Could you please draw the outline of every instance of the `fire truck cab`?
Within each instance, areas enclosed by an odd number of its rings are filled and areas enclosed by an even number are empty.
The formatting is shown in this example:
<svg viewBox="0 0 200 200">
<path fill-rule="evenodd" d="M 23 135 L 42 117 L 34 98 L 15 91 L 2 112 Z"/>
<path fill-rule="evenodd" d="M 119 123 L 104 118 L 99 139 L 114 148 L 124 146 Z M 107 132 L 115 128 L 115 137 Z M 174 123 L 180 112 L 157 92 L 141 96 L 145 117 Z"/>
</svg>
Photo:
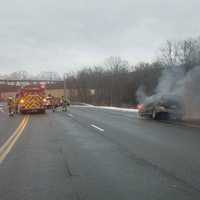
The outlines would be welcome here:
<svg viewBox="0 0 200 200">
<path fill-rule="evenodd" d="M 29 85 L 21 88 L 19 92 L 19 101 L 18 105 L 20 113 L 45 113 L 46 108 L 45 105 L 46 100 L 45 97 L 45 87 L 42 85 Z"/>
</svg>

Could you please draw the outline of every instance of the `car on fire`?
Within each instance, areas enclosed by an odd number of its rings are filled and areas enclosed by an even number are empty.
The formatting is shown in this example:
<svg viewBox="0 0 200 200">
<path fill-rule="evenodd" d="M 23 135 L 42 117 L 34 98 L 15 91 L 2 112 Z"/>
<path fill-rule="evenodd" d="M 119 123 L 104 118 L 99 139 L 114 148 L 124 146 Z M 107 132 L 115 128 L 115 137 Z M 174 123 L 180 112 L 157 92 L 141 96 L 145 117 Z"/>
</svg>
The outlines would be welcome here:
<svg viewBox="0 0 200 200">
<path fill-rule="evenodd" d="M 174 96 L 161 96 L 159 97 L 153 97 L 147 98 L 147 100 L 142 104 L 138 105 L 138 112 L 140 117 L 150 117 L 155 120 L 161 120 L 176 119 L 180 119 L 183 117 L 184 113 L 184 108 L 183 103 L 180 97 Z"/>
</svg>

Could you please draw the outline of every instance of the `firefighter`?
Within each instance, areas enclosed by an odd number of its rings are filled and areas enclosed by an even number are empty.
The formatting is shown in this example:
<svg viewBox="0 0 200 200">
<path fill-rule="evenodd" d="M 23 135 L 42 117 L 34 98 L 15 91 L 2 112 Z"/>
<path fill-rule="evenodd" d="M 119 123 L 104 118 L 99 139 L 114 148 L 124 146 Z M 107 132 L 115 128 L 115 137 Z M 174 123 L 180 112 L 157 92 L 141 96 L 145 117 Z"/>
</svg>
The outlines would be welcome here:
<svg viewBox="0 0 200 200">
<path fill-rule="evenodd" d="M 15 106 L 15 102 L 13 98 L 11 97 L 9 97 L 7 101 L 8 108 L 9 116 L 13 116 L 14 114 Z"/>
<path fill-rule="evenodd" d="M 62 97 L 58 97 L 57 100 L 57 106 L 59 109 L 60 111 L 63 105 L 63 102 Z"/>
<path fill-rule="evenodd" d="M 19 111 L 19 100 L 20 102 L 19 94 L 16 94 L 15 99 L 15 113 L 17 114 Z"/>
<path fill-rule="evenodd" d="M 51 99 L 52 103 L 51 102 L 52 105 L 52 111 L 55 112 L 56 110 L 56 97 L 52 96 L 52 101 Z"/>
<path fill-rule="evenodd" d="M 61 99 L 62 105 L 62 111 L 67 112 L 67 106 L 69 106 L 69 104 L 70 104 L 68 99 L 66 99 L 63 95 Z"/>
</svg>

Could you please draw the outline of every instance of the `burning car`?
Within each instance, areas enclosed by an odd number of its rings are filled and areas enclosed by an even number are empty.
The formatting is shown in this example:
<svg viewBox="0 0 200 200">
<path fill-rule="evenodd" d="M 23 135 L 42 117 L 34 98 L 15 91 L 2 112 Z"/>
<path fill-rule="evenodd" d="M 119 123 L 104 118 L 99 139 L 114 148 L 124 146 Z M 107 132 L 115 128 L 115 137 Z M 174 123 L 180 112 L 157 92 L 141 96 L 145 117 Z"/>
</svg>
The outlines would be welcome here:
<svg viewBox="0 0 200 200">
<path fill-rule="evenodd" d="M 175 96 L 160 96 L 162 97 L 155 96 L 157 97 L 153 97 L 147 98 L 147 100 L 142 104 L 138 105 L 139 115 L 139 116 L 143 117 L 147 116 L 150 117 L 155 120 L 164 119 L 180 119 L 183 117 L 184 113 L 183 105 L 182 101 L 179 97 Z"/>
</svg>

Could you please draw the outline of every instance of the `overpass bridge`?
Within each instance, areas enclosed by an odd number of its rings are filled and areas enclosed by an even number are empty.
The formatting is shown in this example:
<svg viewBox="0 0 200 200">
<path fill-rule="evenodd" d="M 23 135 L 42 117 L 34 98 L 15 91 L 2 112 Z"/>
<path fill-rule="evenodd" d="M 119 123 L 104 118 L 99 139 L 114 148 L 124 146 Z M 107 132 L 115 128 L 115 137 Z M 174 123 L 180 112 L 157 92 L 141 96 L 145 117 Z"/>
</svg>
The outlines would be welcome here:
<svg viewBox="0 0 200 200">
<path fill-rule="evenodd" d="M 62 80 L 45 80 L 41 79 L 43 80 L 25 79 L 0 79 L 0 85 L 7 85 L 18 86 L 22 86 L 26 85 L 33 84 L 43 83 L 49 85 L 64 85 L 64 81 Z"/>
<path fill-rule="evenodd" d="M 35 80 L 29 79 L 31 80 L 26 79 L 22 80 L 23 79 L 17 80 L 19 79 L 11 79 L 13 80 L 7 79 L 0 79 L 0 100 L 4 100 L 8 98 L 9 96 L 13 96 L 17 93 L 20 88 L 26 85 L 35 84 L 45 84 L 46 88 L 46 92 L 47 94 L 51 94 L 57 96 L 63 96 L 64 94 L 64 81 L 62 80 Z M 66 90 L 66 95 L 70 95 L 68 90 Z"/>
<path fill-rule="evenodd" d="M 62 96 L 66 96 L 72 100 L 77 101 L 79 100 L 79 96 L 80 96 L 78 89 L 73 87 L 67 87 L 65 83 L 64 85 L 64 80 L 58 80 L 34 79 L 0 79 L 0 101 L 3 100 L 7 99 L 10 96 L 15 96 L 16 94 L 22 86 L 33 84 L 45 84 L 46 88 L 46 94 L 51 94 L 54 96 L 60 97 Z"/>
</svg>

